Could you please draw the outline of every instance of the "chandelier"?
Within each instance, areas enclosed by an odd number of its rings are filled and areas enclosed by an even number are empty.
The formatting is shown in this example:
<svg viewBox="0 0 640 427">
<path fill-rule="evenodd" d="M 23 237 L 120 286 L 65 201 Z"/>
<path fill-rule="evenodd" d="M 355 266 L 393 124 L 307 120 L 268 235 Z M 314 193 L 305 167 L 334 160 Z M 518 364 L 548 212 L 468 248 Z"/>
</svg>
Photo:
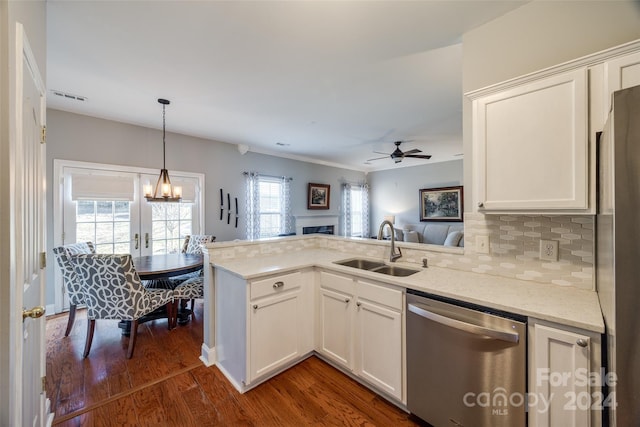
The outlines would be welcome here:
<svg viewBox="0 0 640 427">
<path fill-rule="evenodd" d="M 165 126 L 165 107 L 170 104 L 170 101 L 165 99 L 158 99 L 158 103 L 162 104 L 163 114 L 163 166 L 156 184 L 155 189 L 152 194 L 152 186 L 149 184 L 143 186 L 144 196 L 149 202 L 180 202 L 182 197 L 182 187 L 178 186 L 172 186 L 166 166 L 166 144 L 165 137 L 166 133 Z"/>
</svg>

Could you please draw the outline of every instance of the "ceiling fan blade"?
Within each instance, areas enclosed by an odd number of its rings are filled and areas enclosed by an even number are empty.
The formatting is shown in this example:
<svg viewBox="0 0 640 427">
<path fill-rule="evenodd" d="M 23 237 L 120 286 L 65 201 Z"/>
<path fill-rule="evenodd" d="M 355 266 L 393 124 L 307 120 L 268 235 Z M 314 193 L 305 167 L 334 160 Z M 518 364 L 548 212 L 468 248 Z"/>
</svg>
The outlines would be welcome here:
<svg viewBox="0 0 640 427">
<path fill-rule="evenodd" d="M 379 154 L 383 154 L 388 156 L 391 154 L 377 151 L 372 151 L 375 153 Z"/>
<path fill-rule="evenodd" d="M 431 157 L 431 155 L 408 155 L 406 153 L 404 157 L 418 158 L 423 159 L 430 159 Z"/>
<path fill-rule="evenodd" d="M 410 155 L 414 154 L 419 153 L 422 151 L 418 149 L 413 149 L 411 150 L 410 150 L 404 153 L 406 155 L 404 156 L 409 155 Z"/>
<path fill-rule="evenodd" d="M 389 155 L 387 155 L 383 157 L 374 158 L 366 160 L 367 162 L 376 160 L 385 159 L 389 157 Z"/>
</svg>

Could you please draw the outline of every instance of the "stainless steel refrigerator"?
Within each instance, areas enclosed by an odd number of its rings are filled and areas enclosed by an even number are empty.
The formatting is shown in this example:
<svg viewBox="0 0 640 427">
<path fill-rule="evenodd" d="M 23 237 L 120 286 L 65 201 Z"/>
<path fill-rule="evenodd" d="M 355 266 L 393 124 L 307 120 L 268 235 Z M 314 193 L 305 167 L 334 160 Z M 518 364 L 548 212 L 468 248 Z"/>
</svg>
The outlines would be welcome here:
<svg viewBox="0 0 640 427">
<path fill-rule="evenodd" d="M 629 426 L 640 426 L 640 86 L 614 92 L 612 109 L 598 146 L 598 208 L 596 222 L 596 284 L 606 326 L 607 371 L 613 373 L 618 378 L 609 385 L 608 393 L 615 393 L 616 407 L 609 408 L 603 425 L 624 427 Z"/>
</svg>

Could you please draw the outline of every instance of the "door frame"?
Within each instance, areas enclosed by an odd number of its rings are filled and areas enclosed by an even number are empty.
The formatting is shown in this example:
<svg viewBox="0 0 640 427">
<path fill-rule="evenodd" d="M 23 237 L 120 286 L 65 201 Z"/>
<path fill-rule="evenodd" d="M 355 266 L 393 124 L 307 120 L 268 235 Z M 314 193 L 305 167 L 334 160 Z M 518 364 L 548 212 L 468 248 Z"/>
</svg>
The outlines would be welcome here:
<svg viewBox="0 0 640 427">
<path fill-rule="evenodd" d="M 139 167 L 70 160 L 60 159 L 53 159 L 53 183 L 50 190 L 53 191 L 53 232 L 52 245 L 49 249 L 63 245 L 64 218 L 62 214 L 64 205 L 64 168 L 94 169 L 106 171 L 134 173 L 138 175 L 147 174 L 157 176 L 159 173 L 159 169 L 155 169 Z M 187 172 L 172 170 L 173 175 L 194 178 L 198 180 L 200 196 L 200 202 L 198 208 L 198 226 L 201 231 L 204 231 L 205 217 L 205 175 L 201 173 Z M 55 294 L 53 310 L 56 314 L 64 311 L 64 295 L 58 291 L 62 289 L 62 276 L 59 268 L 54 265 L 53 283 Z M 140 188 L 136 188 L 136 197 L 141 198 Z"/>
</svg>

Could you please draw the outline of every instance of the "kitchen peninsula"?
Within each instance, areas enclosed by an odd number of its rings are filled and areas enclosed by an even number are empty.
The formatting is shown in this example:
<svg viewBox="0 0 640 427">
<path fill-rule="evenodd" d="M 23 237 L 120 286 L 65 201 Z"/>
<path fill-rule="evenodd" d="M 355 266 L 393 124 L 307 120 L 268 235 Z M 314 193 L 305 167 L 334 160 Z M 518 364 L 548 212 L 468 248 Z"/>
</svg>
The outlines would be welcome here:
<svg viewBox="0 0 640 427">
<path fill-rule="evenodd" d="M 569 334 L 571 351 L 584 351 L 575 342 L 575 336 L 585 337 L 590 349 L 583 361 L 591 371 L 600 365 L 600 335 L 605 331 L 597 296 L 593 291 L 439 267 L 456 264 L 445 260 L 466 255 L 456 249 L 421 247 L 399 243 L 404 256 L 392 265 L 419 271 L 404 278 L 337 264 L 336 261 L 354 258 L 388 262 L 389 242 L 320 235 L 308 235 L 249 242 L 245 241 L 214 243 L 207 246 L 204 263 L 210 265 L 205 270 L 205 326 L 201 360 L 208 365 L 216 364 L 239 391 L 245 392 L 314 353 L 403 408 L 406 403 L 406 349 L 405 330 L 407 289 L 528 317 L 529 375 L 535 370 L 533 348 L 543 334 L 535 329 L 554 327 Z M 423 258 L 428 259 L 428 268 L 421 267 Z"/>
</svg>

